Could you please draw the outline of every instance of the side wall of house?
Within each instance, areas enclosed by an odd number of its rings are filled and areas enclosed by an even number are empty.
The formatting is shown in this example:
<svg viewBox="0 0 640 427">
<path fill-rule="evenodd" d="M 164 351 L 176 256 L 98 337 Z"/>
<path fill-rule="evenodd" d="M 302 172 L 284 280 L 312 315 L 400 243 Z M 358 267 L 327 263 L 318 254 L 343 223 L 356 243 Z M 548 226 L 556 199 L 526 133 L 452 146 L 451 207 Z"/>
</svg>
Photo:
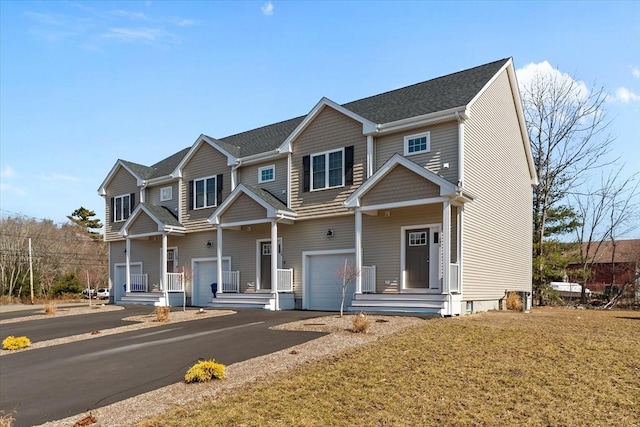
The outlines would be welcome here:
<svg viewBox="0 0 640 427">
<path fill-rule="evenodd" d="M 105 238 L 108 240 L 112 240 L 121 239 L 118 233 L 126 221 L 111 222 L 112 215 L 111 198 L 126 195 L 133 193 L 136 195 L 136 205 L 139 201 L 139 191 L 136 178 L 129 173 L 124 168 L 120 167 L 111 180 L 106 190 L 105 205 Z"/>
<path fill-rule="evenodd" d="M 282 192 L 287 190 L 287 177 L 288 173 L 287 166 L 287 157 L 277 159 L 243 167 L 239 169 L 239 182 L 248 185 L 266 190 L 279 199 L 283 201 L 287 201 L 287 194 Z M 262 167 L 269 166 L 272 165 L 275 167 L 275 180 L 270 182 L 259 183 L 258 171 Z"/>
<path fill-rule="evenodd" d="M 526 156 L 508 76 L 505 70 L 472 106 L 470 119 L 465 122 L 464 169 L 464 188 L 477 197 L 474 201 L 465 205 L 463 225 L 463 295 L 465 300 L 496 300 L 503 297 L 506 290 L 522 290 L 531 291 L 531 235 L 532 213 L 532 188 Z"/>
<path fill-rule="evenodd" d="M 163 206 L 169 208 L 177 217 L 179 206 L 180 198 L 179 189 L 179 185 L 177 181 L 175 182 L 147 188 L 145 196 L 145 202 L 158 206 Z M 171 187 L 171 199 L 163 201 L 161 199 L 161 190 L 167 187 Z"/>
</svg>

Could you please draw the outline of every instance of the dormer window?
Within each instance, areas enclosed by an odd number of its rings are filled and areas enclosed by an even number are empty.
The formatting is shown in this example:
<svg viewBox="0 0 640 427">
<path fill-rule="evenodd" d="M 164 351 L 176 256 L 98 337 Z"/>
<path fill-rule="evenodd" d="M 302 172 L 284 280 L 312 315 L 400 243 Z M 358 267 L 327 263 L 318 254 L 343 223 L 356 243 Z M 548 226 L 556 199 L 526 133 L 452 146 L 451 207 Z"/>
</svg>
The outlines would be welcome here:
<svg viewBox="0 0 640 427">
<path fill-rule="evenodd" d="M 189 209 L 193 210 L 198 209 L 202 209 L 217 206 L 222 200 L 223 174 L 193 180 L 189 182 Z"/>
<path fill-rule="evenodd" d="M 430 152 L 430 132 L 426 132 L 407 136 L 404 137 L 404 155 L 406 156 L 421 153 Z"/>
<path fill-rule="evenodd" d="M 349 146 L 338 149 L 309 155 L 303 157 L 303 191 L 314 191 L 332 188 L 342 187 L 353 184 L 354 146 Z"/>
</svg>

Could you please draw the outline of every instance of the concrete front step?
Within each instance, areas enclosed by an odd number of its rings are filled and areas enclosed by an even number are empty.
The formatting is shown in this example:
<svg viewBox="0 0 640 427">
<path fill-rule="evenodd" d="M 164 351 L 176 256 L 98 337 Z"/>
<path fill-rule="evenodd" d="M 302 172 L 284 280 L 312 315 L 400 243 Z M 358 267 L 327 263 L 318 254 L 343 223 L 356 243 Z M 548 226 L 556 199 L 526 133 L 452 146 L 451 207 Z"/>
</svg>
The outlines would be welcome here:
<svg viewBox="0 0 640 427">
<path fill-rule="evenodd" d="M 379 312 L 428 313 L 438 314 L 442 313 L 445 308 L 447 295 L 437 294 L 356 294 L 350 304 L 349 311 Z"/>
<path fill-rule="evenodd" d="M 217 298 L 212 298 L 208 305 L 209 307 L 220 308 L 249 308 L 273 310 L 274 305 L 275 303 L 272 294 L 263 293 L 228 294 L 217 294 Z"/>
<path fill-rule="evenodd" d="M 164 305 L 164 294 L 153 292 L 155 293 L 144 292 L 146 293 L 131 292 L 133 293 L 128 293 L 119 300 L 118 299 L 118 304 L 127 304 L 148 305 L 159 306 Z"/>
</svg>

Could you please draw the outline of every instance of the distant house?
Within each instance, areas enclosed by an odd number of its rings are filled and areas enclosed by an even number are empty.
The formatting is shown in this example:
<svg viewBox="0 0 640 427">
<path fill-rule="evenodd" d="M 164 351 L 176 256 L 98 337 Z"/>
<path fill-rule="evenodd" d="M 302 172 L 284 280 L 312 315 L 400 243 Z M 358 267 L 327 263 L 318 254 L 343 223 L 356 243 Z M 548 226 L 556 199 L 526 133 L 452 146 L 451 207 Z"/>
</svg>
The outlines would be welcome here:
<svg viewBox="0 0 640 427">
<path fill-rule="evenodd" d="M 586 287 L 594 292 L 603 292 L 607 291 L 607 286 L 613 285 L 618 288 L 626 282 L 635 278 L 640 271 L 640 239 L 632 240 L 620 240 L 615 242 L 615 246 L 611 241 L 604 242 L 598 249 L 596 254 L 596 245 L 592 244 L 589 252 L 587 255 L 590 261 L 595 256 L 590 266 L 590 274 L 586 281 Z M 568 266 L 568 275 L 571 281 L 578 282 L 583 282 L 578 274 L 571 272 L 581 268 L 580 264 L 575 263 Z M 583 247 L 586 252 L 587 244 L 584 242 Z M 636 286 L 640 283 L 636 277 L 635 282 Z"/>
<path fill-rule="evenodd" d="M 348 286 L 346 308 L 355 311 L 402 311 L 455 315 L 498 308 L 506 290 L 531 292 L 531 259 L 532 185 L 537 181 L 512 59 L 504 59 L 341 105 L 324 97 L 305 115 L 222 138 L 200 135 L 193 145 L 149 166 L 118 159 L 98 189 L 105 200 L 106 220 L 105 238 L 109 245 L 111 295 L 115 302 L 223 307 L 255 307 L 271 309 L 339 310 L 343 271 L 356 272 Z M 149 158 L 155 155 L 154 147 L 148 147 Z"/>
</svg>

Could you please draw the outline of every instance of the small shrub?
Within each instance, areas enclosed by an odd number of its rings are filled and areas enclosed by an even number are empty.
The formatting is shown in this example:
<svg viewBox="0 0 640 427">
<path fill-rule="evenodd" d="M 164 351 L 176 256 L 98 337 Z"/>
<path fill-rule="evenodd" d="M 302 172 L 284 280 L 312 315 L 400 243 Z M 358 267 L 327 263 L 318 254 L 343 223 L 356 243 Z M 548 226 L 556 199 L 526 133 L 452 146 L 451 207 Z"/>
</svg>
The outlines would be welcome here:
<svg viewBox="0 0 640 427">
<path fill-rule="evenodd" d="M 208 360 L 202 360 L 198 362 L 190 368 L 185 375 L 185 382 L 188 383 L 204 382 L 216 379 L 225 379 L 225 365 L 216 362 L 212 359 Z"/>
<path fill-rule="evenodd" d="M 4 414 L 4 411 L 0 411 L 0 427 L 10 427 L 12 426 L 15 419 L 11 414 Z"/>
<path fill-rule="evenodd" d="M 29 347 L 31 344 L 30 340 L 25 336 L 16 337 L 12 336 L 9 336 L 3 340 L 2 345 L 4 350 L 18 350 L 24 348 Z"/>
<path fill-rule="evenodd" d="M 353 321 L 352 328 L 352 332 L 359 333 L 368 333 L 369 329 L 370 329 L 371 323 L 368 317 L 365 313 L 359 313 L 353 317 Z"/>
<path fill-rule="evenodd" d="M 166 307 L 156 307 L 155 312 L 156 317 L 156 321 L 161 322 L 166 322 L 169 320 L 170 314 L 170 308 L 165 306 Z"/>
<path fill-rule="evenodd" d="M 506 304 L 506 306 L 508 310 L 521 310 L 523 306 L 523 303 L 520 296 L 517 292 L 510 292 L 507 297 Z"/>
<path fill-rule="evenodd" d="M 48 315 L 52 315 L 56 314 L 57 308 L 56 302 L 48 301 L 44 303 L 44 313 Z"/>
</svg>

